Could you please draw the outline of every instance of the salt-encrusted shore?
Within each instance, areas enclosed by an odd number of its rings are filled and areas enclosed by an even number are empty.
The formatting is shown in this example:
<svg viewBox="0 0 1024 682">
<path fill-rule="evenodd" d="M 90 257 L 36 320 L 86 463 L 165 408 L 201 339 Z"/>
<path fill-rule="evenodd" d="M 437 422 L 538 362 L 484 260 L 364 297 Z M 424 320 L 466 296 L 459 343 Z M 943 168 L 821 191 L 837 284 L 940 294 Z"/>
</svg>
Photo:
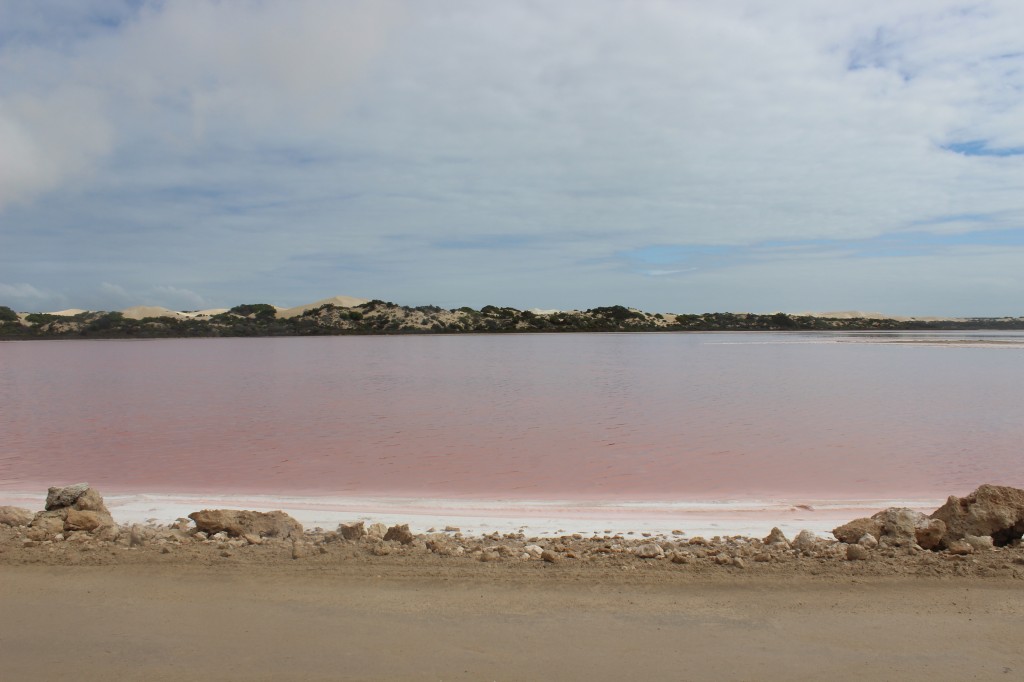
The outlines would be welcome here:
<svg viewBox="0 0 1024 682">
<path fill-rule="evenodd" d="M 952 497 L 930 515 L 904 507 L 894 507 L 834 524 L 829 539 L 809 528 L 789 533 L 778 525 L 762 536 L 713 530 L 704 534 L 682 528 L 644 528 L 631 517 L 625 530 L 594 518 L 574 518 L 575 527 L 542 530 L 504 518 L 477 520 L 473 529 L 435 520 L 429 528 L 387 518 L 400 512 L 363 519 L 343 509 L 317 509 L 306 499 L 304 511 L 319 518 L 348 515 L 345 522 L 310 528 L 292 513 L 239 509 L 209 504 L 183 512 L 172 522 L 131 518 L 151 509 L 123 504 L 135 513 L 116 519 L 102 496 L 85 482 L 70 486 L 49 488 L 42 511 L 0 505 L 0 563 L 104 564 L 141 561 L 207 563 L 311 560 L 320 563 L 392 556 L 404 563 L 475 560 L 481 563 L 574 563 L 601 566 L 633 566 L 660 559 L 699 572 L 713 566 L 800 573 L 811 568 L 841 575 L 888 574 L 956 575 L 996 573 L 1010 577 L 1024 577 L 1024 490 L 985 484 L 965 498 Z M 418 508 L 407 503 L 402 511 L 415 520 Z M 179 505 L 200 501 L 182 497 Z M 793 510 L 814 516 L 814 509 Z"/>
<path fill-rule="evenodd" d="M 805 529 L 829 538 L 831 529 L 859 515 L 866 515 L 887 507 L 904 507 L 927 512 L 941 505 L 941 499 L 818 500 L 803 498 L 788 500 L 742 500 L 675 502 L 665 501 L 510 500 L 452 499 L 399 497 L 342 497 L 238 494 L 220 495 L 185 493 L 105 493 L 105 502 L 120 524 L 151 523 L 167 525 L 197 509 L 210 508 L 248 509 L 266 511 L 282 508 L 306 527 L 330 529 L 354 520 L 391 525 L 405 522 L 416 528 L 459 526 L 467 536 L 516 532 L 545 536 L 569 533 L 603 533 L 668 535 L 678 529 L 690 536 L 739 535 L 760 538 L 776 526 L 791 536 Z M 36 491 L 0 492 L 0 504 L 40 509 L 45 496 Z"/>
</svg>

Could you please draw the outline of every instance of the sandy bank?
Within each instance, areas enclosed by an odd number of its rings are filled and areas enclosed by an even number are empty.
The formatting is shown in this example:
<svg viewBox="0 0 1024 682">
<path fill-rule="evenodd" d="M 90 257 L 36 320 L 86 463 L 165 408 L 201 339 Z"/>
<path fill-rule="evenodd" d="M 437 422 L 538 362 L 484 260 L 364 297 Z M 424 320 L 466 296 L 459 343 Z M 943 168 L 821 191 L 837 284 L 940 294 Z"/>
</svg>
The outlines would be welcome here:
<svg viewBox="0 0 1024 682">
<path fill-rule="evenodd" d="M 1024 669 L 1018 634 L 1024 613 L 1019 580 L 832 579 L 759 577 L 665 581 L 637 571 L 585 577 L 564 566 L 549 566 L 535 577 L 507 574 L 497 565 L 477 565 L 467 572 L 439 576 L 393 565 L 329 571 L 294 564 L 260 567 L 120 566 L 104 567 L 0 566 L 0 598 L 5 616 L 0 622 L 4 676 L 13 679 L 59 679 L 73 660 L 75 680 L 139 679 L 160 680 L 509 680 L 540 679 L 893 680 L 1016 679 Z"/>
</svg>

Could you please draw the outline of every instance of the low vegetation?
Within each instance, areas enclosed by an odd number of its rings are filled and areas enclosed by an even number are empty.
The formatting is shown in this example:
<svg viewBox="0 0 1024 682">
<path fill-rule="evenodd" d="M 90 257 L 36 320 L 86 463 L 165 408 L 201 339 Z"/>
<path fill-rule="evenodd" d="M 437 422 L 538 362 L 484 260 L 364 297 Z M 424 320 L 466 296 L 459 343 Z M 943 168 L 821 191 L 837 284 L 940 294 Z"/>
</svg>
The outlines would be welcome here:
<svg viewBox="0 0 1024 682">
<path fill-rule="evenodd" d="M 584 310 L 541 313 L 488 305 L 478 310 L 467 307 L 449 310 L 434 306 L 407 307 L 378 299 L 350 308 L 326 304 L 290 318 L 279 318 L 273 305 L 262 303 L 238 305 L 226 312 L 206 318 L 153 317 L 133 320 L 118 312 L 85 312 L 68 317 L 35 312 L 20 316 L 7 306 L 0 306 L 0 338 L 136 338 L 347 335 L 443 333 L 618 332 L 701 331 L 954 330 L 979 329 L 1009 330 L 1024 329 L 1024 318 L 977 318 L 939 321 L 795 316 L 784 314 L 713 313 L 693 314 L 649 313 L 617 305 Z"/>
</svg>

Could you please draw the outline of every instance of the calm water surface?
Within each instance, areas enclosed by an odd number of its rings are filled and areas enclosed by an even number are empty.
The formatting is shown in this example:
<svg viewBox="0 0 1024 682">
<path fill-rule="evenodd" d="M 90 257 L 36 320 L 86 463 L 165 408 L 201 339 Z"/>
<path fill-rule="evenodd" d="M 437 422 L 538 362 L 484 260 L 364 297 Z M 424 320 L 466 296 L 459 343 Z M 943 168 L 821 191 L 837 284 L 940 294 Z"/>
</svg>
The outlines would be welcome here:
<svg viewBox="0 0 1024 682">
<path fill-rule="evenodd" d="M 0 489 L 25 490 L 84 479 L 106 491 L 194 492 L 527 499 L 649 500 L 710 500 L 804 496 L 817 499 L 931 497 L 965 493 L 984 481 L 1024 487 L 1024 334 L 853 335 L 744 333 L 740 334 L 641 334 L 495 335 L 114 341 L 0 342 Z"/>
</svg>

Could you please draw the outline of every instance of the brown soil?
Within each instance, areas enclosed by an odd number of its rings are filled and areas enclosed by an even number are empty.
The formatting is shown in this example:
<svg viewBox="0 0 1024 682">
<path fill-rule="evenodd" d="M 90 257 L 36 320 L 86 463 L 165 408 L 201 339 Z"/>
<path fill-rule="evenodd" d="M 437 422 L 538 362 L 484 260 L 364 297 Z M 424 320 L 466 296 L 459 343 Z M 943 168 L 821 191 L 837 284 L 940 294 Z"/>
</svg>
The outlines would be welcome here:
<svg viewBox="0 0 1024 682">
<path fill-rule="evenodd" d="M 241 538 L 205 538 L 194 530 L 155 526 L 135 530 L 141 545 L 131 547 L 131 533 L 124 527 L 115 540 L 103 540 L 84 532 L 67 533 L 66 540 L 28 540 L 26 529 L 0 526 L 0 565 L 90 566 L 139 565 L 157 567 L 265 568 L 286 573 L 311 573 L 341 576 L 375 574 L 398 576 L 480 578 L 524 581 L 579 580 L 677 584 L 694 581 L 748 579 L 755 576 L 788 579 L 812 577 L 822 580 L 845 581 L 856 578 L 913 576 L 935 578 L 966 577 L 984 579 L 1024 580 L 1024 546 L 1018 541 L 1010 546 L 964 556 L 900 547 L 867 550 L 867 560 L 849 561 L 845 543 L 822 540 L 803 551 L 750 538 L 627 538 L 622 536 L 531 538 L 516 534 L 464 537 L 457 533 L 434 533 L 411 536 L 409 545 L 370 536 L 348 542 L 333 532 L 306 532 L 301 542 L 267 538 L 254 545 Z M 657 543 L 665 557 L 648 559 L 637 556 L 640 546 Z M 542 550 L 553 562 L 540 559 Z"/>
<path fill-rule="evenodd" d="M 0 667 L 3 679 L 59 679 L 70 674 L 78 681 L 117 679 L 298 680 L 615 680 L 636 676 L 658 679 L 780 680 L 867 680 L 1017 679 L 1024 671 L 1019 632 L 1024 620 L 1024 549 L 1017 546 L 962 557 L 901 549 L 871 550 L 866 561 L 848 561 L 839 543 L 822 542 L 807 552 L 760 546 L 758 541 L 722 538 L 707 542 L 676 539 L 573 538 L 536 541 L 557 560 L 523 559 L 530 537 L 459 538 L 453 533 L 416 536 L 409 545 L 368 538 L 348 542 L 331 533 L 308 533 L 302 542 L 267 540 L 258 545 L 236 540 L 196 540 L 192 532 L 163 528 L 135 529 L 144 545 L 131 547 L 128 528 L 113 542 L 71 533 L 66 541 L 26 542 L 25 529 L 0 527 Z M 640 559 L 633 552 L 637 545 L 653 541 L 687 559 Z"/>
</svg>

